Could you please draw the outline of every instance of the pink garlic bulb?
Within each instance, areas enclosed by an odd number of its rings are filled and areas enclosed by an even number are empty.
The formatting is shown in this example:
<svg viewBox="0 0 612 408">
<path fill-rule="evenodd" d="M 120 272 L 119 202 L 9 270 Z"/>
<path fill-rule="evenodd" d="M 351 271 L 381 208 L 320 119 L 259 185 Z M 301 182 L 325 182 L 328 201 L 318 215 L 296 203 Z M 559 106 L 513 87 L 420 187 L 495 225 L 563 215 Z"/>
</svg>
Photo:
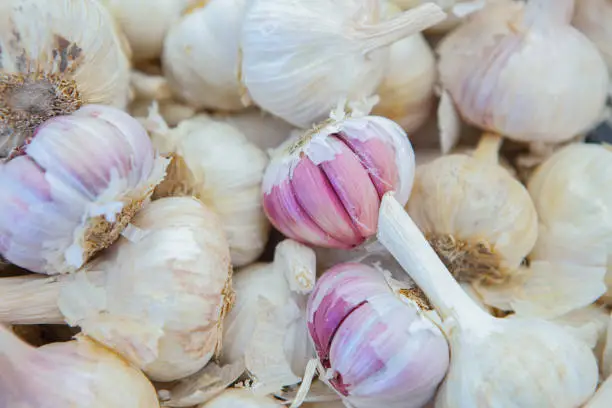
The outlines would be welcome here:
<svg viewBox="0 0 612 408">
<path fill-rule="evenodd" d="M 389 408 L 402 408 L 421 407 L 432 398 L 449 365 L 449 348 L 444 335 L 438 327 L 438 317 L 418 288 L 410 288 L 369 266 L 356 263 L 344 263 L 331 268 L 318 281 L 310 297 L 307 310 L 308 328 L 321 364 L 327 371 L 324 380 L 354 408 L 384 407 Z"/>
<path fill-rule="evenodd" d="M 277 148 L 264 175 L 263 184 L 263 201 L 264 211 L 274 226 L 288 237 L 301 242 L 322 247 L 348 249 L 359 245 L 376 232 L 380 199 L 387 191 L 395 191 L 395 198 L 402 203 L 407 203 L 413 182 L 415 162 L 413 150 L 406 134 L 398 124 L 384 117 L 349 114 L 337 111 L 332 113 L 331 118 L 296 138 L 295 136 Z"/>
<path fill-rule="evenodd" d="M 86 105 L 70 115 L 52 118 L 38 128 L 29 142 L 5 162 L 0 164 L 0 253 L 10 262 L 35 272 L 49 274 L 72 272 L 78 269 L 94 254 L 114 242 L 133 216 L 141 207 L 164 176 L 167 160 L 156 156 L 147 132 L 135 119 L 118 109 L 99 105 Z"/>
</svg>

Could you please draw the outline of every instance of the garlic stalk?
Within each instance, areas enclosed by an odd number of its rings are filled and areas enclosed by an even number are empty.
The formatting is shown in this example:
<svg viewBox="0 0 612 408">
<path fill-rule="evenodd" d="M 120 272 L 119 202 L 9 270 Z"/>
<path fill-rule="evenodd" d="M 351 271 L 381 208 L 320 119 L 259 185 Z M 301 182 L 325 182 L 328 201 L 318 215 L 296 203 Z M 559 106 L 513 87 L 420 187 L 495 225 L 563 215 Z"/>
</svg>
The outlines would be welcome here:
<svg viewBox="0 0 612 408">
<path fill-rule="evenodd" d="M 575 13 L 572 21 L 573 25 L 586 35 L 598 48 L 607 64 L 609 71 L 612 72 L 612 27 L 609 22 L 612 21 L 612 3 L 608 0 L 581 0 L 576 2 Z"/>
<path fill-rule="evenodd" d="M 385 20 L 382 16 L 384 3 L 377 0 L 356 1 L 352 0 L 333 1 L 327 0 L 311 0 L 306 2 L 274 0 L 254 0 L 245 15 L 242 32 L 241 55 L 241 78 L 248 91 L 248 96 L 263 109 L 298 127 L 307 128 L 318 121 L 323 120 L 340 99 L 358 100 L 373 95 L 383 79 L 389 58 L 389 46 L 442 20 L 445 15 L 436 5 L 427 4 L 406 12 L 392 19 Z"/>
<path fill-rule="evenodd" d="M 357 263 L 345 263 L 336 266 L 325 272 L 316 284 L 308 303 L 308 329 L 313 340 L 326 382 L 347 402 L 347 406 L 356 408 L 393 407 L 402 408 L 421 407 L 432 398 L 448 369 L 449 353 L 447 341 L 439 328 L 439 319 L 418 288 L 411 288 L 372 267 Z"/>
<path fill-rule="evenodd" d="M 159 407 L 154 387 L 139 370 L 127 363 L 113 352 L 84 336 L 78 336 L 74 341 L 50 344 L 37 349 L 28 345 L 0 325 L 0 407 L 37 408 L 77 407 L 98 408 L 148 408 Z"/>
<path fill-rule="evenodd" d="M 0 202 L 0 254 L 11 262 L 35 272 L 53 274 L 75 271 L 96 253 L 112 244 L 147 199 L 164 176 L 167 160 L 157 156 L 146 131 L 136 120 L 118 109 L 100 105 L 87 105 L 68 116 L 61 116 L 50 119 L 37 129 L 36 134 L 8 160 L 0 164 L 0 184 L 4 188 Z"/>
<path fill-rule="evenodd" d="M 250 110 L 230 115 L 216 115 L 212 118 L 216 120 L 221 120 L 233 126 L 242 132 L 250 142 L 256 145 L 261 149 L 265 151 L 276 148 L 282 143 L 287 140 L 295 129 L 293 126 L 278 118 L 257 109 L 250 109 Z"/>
<path fill-rule="evenodd" d="M 217 216 L 195 199 L 176 197 L 156 200 L 139 212 L 129 229 L 117 243 L 83 271 L 57 278 L 39 279 L 21 277 L 0 279 L 0 298 L 5 299 L 0 306 L 0 321 L 16 323 L 60 323 L 64 321 L 73 326 L 80 326 L 82 332 L 111 348 L 141 368 L 151 378 L 157 381 L 170 381 L 184 377 L 201 369 L 220 349 L 222 330 L 222 320 L 233 300 L 231 285 L 231 270 L 227 243 Z M 22 298 L 35 293 L 30 302 L 23 303 Z"/>
<path fill-rule="evenodd" d="M 114 28 L 112 18 L 104 7 L 95 0 L 50 0 L 42 2 L 31 0 L 4 0 L 0 6 L 0 99 L 0 157 L 5 157 L 32 135 L 38 125 L 55 116 L 70 114 L 86 104 L 104 104 L 123 109 L 127 106 L 129 90 L 129 62 L 122 48 L 119 36 Z"/>
<path fill-rule="evenodd" d="M 246 389 L 231 388 L 207 403 L 200 405 L 197 408 L 267 408 L 282 408 L 284 405 L 270 397 L 254 395 L 252 391 Z"/>
<path fill-rule="evenodd" d="M 225 320 L 223 340 L 223 350 L 222 361 L 232 363 L 242 360 L 246 361 L 246 367 L 255 380 L 254 388 L 260 394 L 279 391 L 281 387 L 296 384 L 300 381 L 308 362 L 315 354 L 308 340 L 306 324 L 306 304 L 308 296 L 313 287 L 316 276 L 316 260 L 313 250 L 291 240 L 285 240 L 277 245 L 273 263 L 267 264 L 257 263 L 238 271 L 234 277 L 233 283 L 236 294 L 236 302 Z"/>
<path fill-rule="evenodd" d="M 489 6 L 474 15 L 464 24 L 444 38 L 438 48 L 440 59 L 439 71 L 442 85 L 449 93 L 463 119 L 471 124 L 517 141 L 557 143 L 568 140 L 587 130 L 598 122 L 604 107 L 609 81 L 606 65 L 596 47 L 581 33 L 569 24 L 574 0 L 531 0 L 527 3 L 507 0 Z"/>
<path fill-rule="evenodd" d="M 267 155 L 256 146 L 248 141 L 242 132 L 229 124 L 214 120 L 206 115 L 200 115 L 180 123 L 176 128 L 170 129 L 154 108 L 148 119 L 143 122 L 150 132 L 154 144 L 160 151 L 173 157 L 167 177 L 156 190 L 155 197 L 161 197 L 175 195 L 191 195 L 196 197 L 219 215 L 229 244 L 232 262 L 235 267 L 249 264 L 259 257 L 263 251 L 269 235 L 269 224 L 262 209 L 261 198 L 261 182 L 268 159 Z"/>
<path fill-rule="evenodd" d="M 491 316 L 477 306 L 460 287 L 445 267 L 411 218 L 393 198 L 389 192 L 382 200 L 378 237 L 427 296 L 443 320 L 443 328 L 450 342 L 451 352 L 450 369 L 436 397 L 436 407 L 472 408 L 476 406 L 497 407 L 507 405 L 510 401 L 514 406 L 527 407 L 539 407 L 572 408 L 582 405 L 594 392 L 598 380 L 597 363 L 589 347 L 559 326 L 545 320 L 530 318 L 499 319 Z"/>
</svg>

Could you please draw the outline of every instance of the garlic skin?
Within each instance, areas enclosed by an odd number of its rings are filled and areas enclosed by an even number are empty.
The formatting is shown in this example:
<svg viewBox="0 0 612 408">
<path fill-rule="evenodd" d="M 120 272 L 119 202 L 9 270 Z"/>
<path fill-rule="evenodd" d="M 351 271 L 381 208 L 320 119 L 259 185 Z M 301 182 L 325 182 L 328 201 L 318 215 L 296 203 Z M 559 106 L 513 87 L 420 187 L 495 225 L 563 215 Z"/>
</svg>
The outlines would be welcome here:
<svg viewBox="0 0 612 408">
<path fill-rule="evenodd" d="M 32 135 L 36 127 L 53 116 L 70 114 L 85 104 L 102 104 L 124 109 L 128 103 L 129 87 L 129 62 L 122 48 L 120 37 L 115 30 L 112 18 L 106 9 L 95 0 L 51 0 L 43 2 L 32 0 L 4 0 L 0 6 L 0 116 L 0 157 L 6 156 Z"/>
<path fill-rule="evenodd" d="M 137 369 L 106 348 L 84 336 L 78 336 L 73 341 L 49 344 L 36 349 L 23 342 L 0 325 L 0 407 L 39 408 L 74 407 L 109 408 L 119 407 L 132 408 L 148 408 L 159 407 L 155 390 L 147 378 Z"/>
<path fill-rule="evenodd" d="M 241 26 L 248 0 L 208 0 L 203 7 L 194 9 L 170 29 L 164 43 L 162 59 L 163 69 L 172 89 L 180 99 L 197 109 L 208 108 L 235 111 L 245 108 L 241 98 L 243 92 L 239 77 L 239 53 Z"/>
<path fill-rule="evenodd" d="M 264 175 L 262 186 L 264 211 L 273 225 L 287 237 L 311 245 L 331 248 L 350 249 L 363 243 L 366 239 L 375 234 L 380 198 L 386 191 L 395 190 L 398 201 L 405 203 L 409 197 L 414 175 L 414 153 L 405 133 L 398 124 L 385 118 L 376 116 L 365 116 L 359 111 L 347 114 L 344 106 L 340 106 L 330 114 L 330 120 L 319 125 L 301 135 L 297 135 L 277 148 Z"/>
<path fill-rule="evenodd" d="M 386 276 L 380 271 L 367 265 L 356 263 L 344 263 L 336 266 L 325 272 L 317 283 L 308 303 L 308 328 L 322 366 L 325 370 L 326 382 L 348 402 L 347 406 L 358 408 L 370 408 L 382 406 L 404 408 L 421 407 L 431 399 L 447 371 L 449 360 L 448 344 L 436 321 L 435 312 L 431 312 L 426 299 L 419 297 L 419 293 Z"/>
<path fill-rule="evenodd" d="M 261 108 L 300 128 L 308 128 L 314 123 L 323 120 L 340 99 L 356 100 L 371 96 L 383 80 L 389 57 L 389 46 L 395 42 L 418 32 L 442 20 L 445 14 L 436 6 L 428 4 L 402 14 L 394 19 L 382 20 L 380 16 L 383 3 L 376 0 L 359 1 L 355 0 L 330 1 L 326 0 L 311 0 L 307 2 L 289 2 L 278 0 L 254 0 L 248 9 L 243 23 L 241 48 L 242 58 L 241 78 L 248 91 L 249 97 Z"/>
<path fill-rule="evenodd" d="M 612 399 L 612 377 L 608 377 L 599 387 L 597 391 L 593 396 L 583 407 L 586 408 L 608 408 L 609 404 Z"/>
<path fill-rule="evenodd" d="M 214 120 L 221 120 L 239 129 L 246 137 L 250 141 L 266 152 L 270 149 L 276 148 L 290 137 L 292 133 L 296 128 L 282 120 L 257 109 L 250 110 L 230 115 L 220 115 L 214 116 Z"/>
<path fill-rule="evenodd" d="M 292 240 L 285 240 L 277 245 L 273 263 L 266 264 L 260 263 L 253 264 L 238 271 L 233 278 L 233 286 L 236 293 L 236 301 L 224 322 L 223 349 L 222 362 L 229 364 L 244 360 L 249 373 L 256 379 L 253 388 L 260 394 L 279 391 L 281 387 L 297 384 L 305 372 L 307 363 L 314 355 L 314 350 L 308 339 L 306 323 L 306 306 L 308 295 L 314 286 L 316 275 L 316 260 L 313 250 Z"/>
<path fill-rule="evenodd" d="M 261 197 L 261 182 L 264 170 L 268 163 L 268 156 L 251 142 L 236 128 L 226 123 L 216 121 L 205 115 L 200 115 L 179 124 L 176 128 L 170 129 L 154 109 L 144 125 L 150 131 L 154 145 L 163 153 L 173 156 L 168 176 L 156 190 L 155 196 L 190 195 L 197 197 L 220 217 L 230 248 L 233 266 L 243 266 L 252 262 L 260 256 L 267 242 L 270 228 L 262 209 Z"/>
<path fill-rule="evenodd" d="M 255 395 L 252 391 L 245 389 L 230 388 L 212 400 L 204 404 L 198 406 L 197 408 L 266 408 L 283 408 L 284 406 L 270 397 L 260 396 Z"/>
<path fill-rule="evenodd" d="M 612 72 L 612 27 L 609 22 L 612 21 L 612 3 L 608 0 L 580 0 L 576 2 L 575 11 L 572 24 L 588 37 L 598 48 L 607 64 L 609 71 Z"/>
<path fill-rule="evenodd" d="M 508 0 L 488 7 L 470 17 L 467 22 L 445 37 L 438 47 L 440 81 L 452 98 L 462 118 L 468 123 L 517 141 L 557 143 L 568 140 L 587 130 L 598 122 L 604 107 L 609 83 L 609 75 L 604 61 L 597 49 L 583 34 L 569 24 L 573 0 L 552 1 L 548 0 L 531 0 L 527 3 Z"/>
<path fill-rule="evenodd" d="M 98 251 L 112 244 L 147 199 L 164 176 L 167 160 L 157 156 L 145 129 L 133 118 L 118 109 L 99 105 L 86 105 L 71 115 L 52 118 L 39 127 L 30 142 L 19 151 L 16 156 L 0 164 L 0 183 L 3 187 L 3 194 L 0 200 L 0 254 L 12 263 L 35 272 L 49 274 L 74 272 Z"/>
</svg>

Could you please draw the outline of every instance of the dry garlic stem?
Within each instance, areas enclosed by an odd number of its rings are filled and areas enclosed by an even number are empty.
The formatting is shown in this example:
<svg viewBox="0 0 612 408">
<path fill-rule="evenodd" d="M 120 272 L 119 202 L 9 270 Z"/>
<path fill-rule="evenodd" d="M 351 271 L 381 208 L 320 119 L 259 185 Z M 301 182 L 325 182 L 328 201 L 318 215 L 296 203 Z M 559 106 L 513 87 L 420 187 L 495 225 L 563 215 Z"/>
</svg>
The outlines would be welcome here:
<svg viewBox="0 0 612 408">
<path fill-rule="evenodd" d="M 65 407 L 110 408 L 150 408 L 159 407 L 155 390 L 147 378 L 138 370 L 113 352 L 84 336 L 78 336 L 76 340 L 60 343 L 53 343 L 36 349 L 23 342 L 0 324 L 0 406 L 8 408 L 52 408 Z"/>
<path fill-rule="evenodd" d="M 470 17 L 468 21 L 446 37 L 439 46 L 441 82 L 452 98 L 457 109 L 466 122 L 518 141 L 556 143 L 568 140 L 587 130 L 599 120 L 604 106 L 609 82 L 607 68 L 598 50 L 583 34 L 569 24 L 574 0 L 531 0 L 527 3 L 508 0 L 489 6 Z"/>
<path fill-rule="evenodd" d="M 53 116 L 70 114 L 86 103 L 98 103 L 123 108 L 127 105 L 129 89 L 129 66 L 111 17 L 106 9 L 95 0 L 3 0 L 0 6 L 0 157 L 5 157 L 34 133 L 35 128 Z"/>
<path fill-rule="evenodd" d="M 61 277 L 35 280 L 29 277 L 21 277 L 0 279 L 0 298 L 8 300 L 1 303 L 0 320 L 14 323 L 59 322 L 64 320 L 71 325 L 80 327 L 85 334 L 110 347 L 144 370 L 150 378 L 160 381 L 170 381 L 184 377 L 201 369 L 219 349 L 221 343 L 222 321 L 233 300 L 229 251 L 220 223 L 215 214 L 195 199 L 174 197 L 155 201 L 138 213 L 125 235 L 130 238 L 122 238 L 107 252 L 83 271 Z M 39 293 L 25 303 L 19 300 L 32 293 Z"/>
<path fill-rule="evenodd" d="M 612 21 L 612 2 L 609 0 L 578 0 L 576 3 L 574 17 L 572 23 L 576 27 L 588 37 L 598 48 L 605 60 L 607 64 L 609 71 L 612 72 L 612 24 L 609 23 Z"/>
<path fill-rule="evenodd" d="M 378 237 L 422 290 L 443 319 L 443 328 L 451 345 L 451 361 L 449 371 L 436 397 L 436 408 L 447 408 L 499 407 L 506 406 L 529 407 L 574 408 L 586 402 L 594 392 L 598 379 L 598 370 L 594 356 L 588 345 L 577 339 L 563 328 L 545 320 L 518 317 L 511 319 L 494 318 L 478 307 L 461 288 L 429 245 L 417 226 L 389 192 L 382 200 Z"/>
</svg>

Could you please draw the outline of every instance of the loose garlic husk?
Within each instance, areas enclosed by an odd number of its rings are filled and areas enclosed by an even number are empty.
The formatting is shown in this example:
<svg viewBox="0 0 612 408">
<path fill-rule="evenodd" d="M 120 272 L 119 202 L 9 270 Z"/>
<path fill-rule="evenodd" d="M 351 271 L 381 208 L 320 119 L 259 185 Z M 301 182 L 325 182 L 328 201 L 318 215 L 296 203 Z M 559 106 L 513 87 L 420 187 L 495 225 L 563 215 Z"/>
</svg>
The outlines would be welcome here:
<svg viewBox="0 0 612 408">
<path fill-rule="evenodd" d="M 589 346 L 558 325 L 542 319 L 519 317 L 502 319 L 493 317 L 478 307 L 460 287 L 445 267 L 418 228 L 389 192 L 382 200 L 378 239 L 392 254 L 423 291 L 443 319 L 442 327 L 449 340 L 451 351 L 450 369 L 436 397 L 435 408 L 447 408 L 500 407 L 504 406 L 574 408 L 586 402 L 594 392 L 598 381 L 598 372 L 596 360 Z"/>
<path fill-rule="evenodd" d="M 163 153 L 170 154 L 173 158 L 168 171 L 168 175 L 156 190 L 155 196 L 160 197 L 172 195 L 192 195 L 198 198 L 219 215 L 229 243 L 232 262 L 234 266 L 243 266 L 255 261 L 263 251 L 268 238 L 270 226 L 262 209 L 261 196 L 261 182 L 268 158 L 264 152 L 252 143 L 236 128 L 226 123 L 216 121 L 205 115 L 200 115 L 179 124 L 176 128 L 170 130 L 154 108 L 148 119 L 143 122 L 151 133 L 154 145 Z"/>
<path fill-rule="evenodd" d="M 304 373 L 308 362 L 314 355 L 314 350 L 308 339 L 306 323 L 306 306 L 308 295 L 313 288 L 316 277 L 316 260 L 313 250 L 291 240 L 285 240 L 277 245 L 273 263 L 267 264 L 257 263 L 238 271 L 234 276 L 233 283 L 236 294 L 236 300 L 232 309 L 225 320 L 224 326 L 222 362 L 232 363 L 242 360 L 246 361 L 246 368 L 255 380 L 254 388 L 261 394 L 279 391 L 282 387 L 297 384 Z"/>
<path fill-rule="evenodd" d="M 241 49 L 241 78 L 248 91 L 248 96 L 263 109 L 298 127 L 307 128 L 326 117 L 329 111 L 343 98 L 355 100 L 372 96 L 383 79 L 388 62 L 390 45 L 404 38 L 417 33 L 443 19 L 445 14 L 435 5 L 427 4 L 389 20 L 381 18 L 383 3 L 377 0 L 358 1 L 354 0 L 331 1 L 327 0 L 312 0 L 305 2 L 288 2 L 280 0 L 254 0 L 247 12 L 243 25 Z"/>
<path fill-rule="evenodd" d="M 112 18 L 106 9 L 94 0 L 50 0 L 42 2 L 31 0 L 3 0 L 0 9 L 0 157 L 5 157 L 33 134 L 37 126 L 54 116 L 70 114 L 85 104 L 104 104 L 123 109 L 128 104 L 129 88 L 129 62 L 122 48 L 119 36 L 114 27 Z"/>
<path fill-rule="evenodd" d="M 75 271 L 97 252 L 113 243 L 130 220 L 152 193 L 154 188 L 164 177 L 167 160 L 156 156 L 147 132 L 136 120 L 118 109 L 99 105 L 86 105 L 71 115 L 52 118 L 37 129 L 34 137 L 12 157 L 0 165 L 0 183 L 3 187 L 3 194 L 0 200 L 0 253 L 11 262 L 35 272 L 53 274 Z"/>
<path fill-rule="evenodd" d="M 230 388 L 212 400 L 197 407 L 198 408 L 278 408 L 282 408 L 286 406 L 270 397 L 256 395 L 248 389 Z"/>
<path fill-rule="evenodd" d="M 438 47 L 440 58 L 439 70 L 442 85 L 449 93 L 463 119 L 469 123 L 491 132 L 522 142 L 555 143 L 566 141 L 586 131 L 599 121 L 604 108 L 609 81 L 606 65 L 596 47 L 581 33 L 569 24 L 574 0 L 531 0 L 527 3 L 508 0 L 498 4 L 492 4 L 469 18 L 467 22 L 448 35 Z"/>
<path fill-rule="evenodd" d="M 170 29 L 164 43 L 162 61 L 165 74 L 173 90 L 179 98 L 195 108 L 207 108 L 233 111 L 240 110 L 245 107 L 241 99 L 242 89 L 239 77 L 240 54 L 239 53 L 241 26 L 248 0 L 209 0 L 185 16 Z"/>
<path fill-rule="evenodd" d="M 598 48 L 605 60 L 609 70 L 612 74 L 612 26 L 609 21 L 612 21 L 612 2 L 609 0 L 580 0 L 576 2 L 575 13 L 571 23 L 587 36 Z"/>
<path fill-rule="evenodd" d="M 174 197 L 154 201 L 136 215 L 128 232 L 111 248 L 83 271 L 57 278 L 38 279 L 30 277 L 21 277 L 0 279 L 0 290 L 3 300 L 0 312 L 0 320 L 25 323 L 60 323 L 64 321 L 74 326 L 80 326 L 82 332 L 111 348 L 141 368 L 151 378 L 158 381 L 171 381 L 187 376 L 201 369 L 221 347 L 222 320 L 233 300 L 231 285 L 231 270 L 228 247 L 218 217 L 194 198 Z M 19 300 L 32 295 L 32 302 L 24 303 Z"/>
<path fill-rule="evenodd" d="M 147 378 L 138 370 L 113 352 L 84 336 L 77 336 L 76 340 L 68 342 L 54 343 L 36 349 L 23 342 L 0 325 L 0 406 L 8 408 L 47 408 L 70 407 L 105 408 L 150 408 L 159 407 L 155 390 Z"/>
<path fill-rule="evenodd" d="M 277 147 L 289 138 L 293 131 L 296 130 L 293 126 L 278 118 L 257 109 L 250 110 L 230 115 L 217 115 L 213 117 L 216 120 L 221 120 L 226 122 L 240 130 L 246 137 L 249 141 L 253 143 L 263 150 L 266 151 Z"/>
</svg>

